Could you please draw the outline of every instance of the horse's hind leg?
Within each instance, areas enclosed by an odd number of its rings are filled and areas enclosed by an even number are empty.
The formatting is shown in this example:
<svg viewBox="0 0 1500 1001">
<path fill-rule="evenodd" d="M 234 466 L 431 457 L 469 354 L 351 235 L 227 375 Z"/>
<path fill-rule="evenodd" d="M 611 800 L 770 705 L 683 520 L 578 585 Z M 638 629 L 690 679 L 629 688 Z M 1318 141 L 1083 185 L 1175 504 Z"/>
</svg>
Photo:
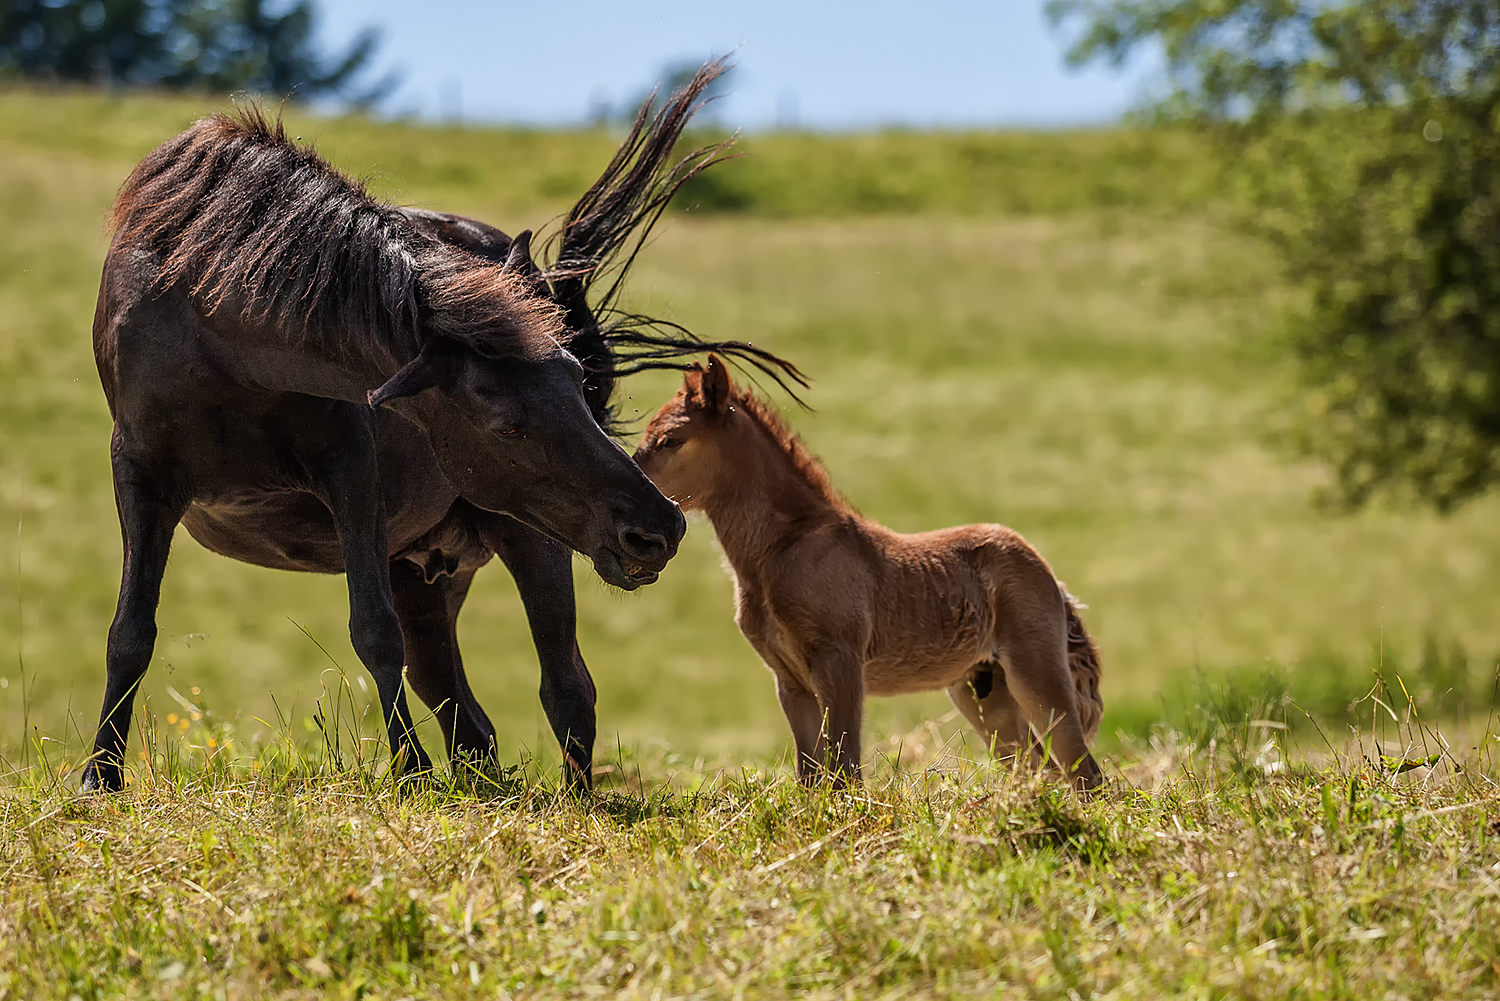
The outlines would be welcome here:
<svg viewBox="0 0 1500 1001">
<path fill-rule="evenodd" d="M 483 522 L 480 536 L 501 557 L 514 579 L 527 614 L 540 666 L 540 699 L 564 757 L 563 780 L 574 788 L 592 788 L 592 754 L 596 732 L 596 689 L 576 642 L 576 610 L 570 550 L 513 519 L 494 515 Z"/>
<path fill-rule="evenodd" d="M 1076 701 L 1076 691 L 1066 653 L 1065 636 L 1061 628 L 1051 629 L 1028 623 L 1012 623 L 1001 652 L 1006 685 L 1032 730 L 1050 748 L 1051 756 L 1081 790 L 1095 789 L 1102 781 L 1102 772 L 1088 749 Z"/>
<path fill-rule="evenodd" d="M 169 483 L 149 474 L 143 466 L 123 455 L 121 435 L 117 427 L 112 443 L 113 472 L 124 554 L 121 585 L 115 617 L 109 630 L 106 655 L 107 675 L 103 706 L 92 757 L 82 779 L 83 790 L 116 791 L 123 785 L 123 754 L 127 743 L 134 697 L 152 656 L 157 632 L 155 617 L 173 533 L 186 507 Z"/>
<path fill-rule="evenodd" d="M 456 634 L 456 619 L 473 577 L 474 570 L 461 571 L 453 576 L 442 575 L 429 584 L 418 565 L 403 559 L 390 563 L 392 596 L 403 634 L 408 681 L 413 690 L 434 713 L 442 729 L 451 762 L 465 761 L 477 766 L 494 760 L 495 735 L 493 726 L 467 684 Z"/>
<path fill-rule="evenodd" d="M 970 674 L 948 688 L 947 693 L 954 704 L 986 743 L 991 754 L 997 758 L 1020 757 L 1024 752 L 1029 760 L 1035 750 L 1034 740 L 1025 718 L 1006 684 L 1003 666 L 994 660 L 978 664 Z"/>
</svg>

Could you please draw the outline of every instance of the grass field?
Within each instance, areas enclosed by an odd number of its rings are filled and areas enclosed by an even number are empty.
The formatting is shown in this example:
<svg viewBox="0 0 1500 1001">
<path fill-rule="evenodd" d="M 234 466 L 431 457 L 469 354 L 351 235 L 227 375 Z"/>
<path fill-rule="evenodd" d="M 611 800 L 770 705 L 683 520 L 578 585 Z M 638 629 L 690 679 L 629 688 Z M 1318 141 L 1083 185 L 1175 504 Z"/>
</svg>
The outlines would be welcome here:
<svg viewBox="0 0 1500 1001">
<path fill-rule="evenodd" d="M 811 412 L 790 415 L 859 507 L 901 530 L 997 519 L 1024 532 L 1091 607 L 1087 617 L 1106 655 L 1106 731 L 1145 732 L 1170 700 L 1226 671 L 1282 673 L 1325 694 L 1319 705 L 1338 710 L 1381 657 L 1419 685 L 1418 653 L 1429 638 L 1441 649 L 1442 690 L 1466 670 L 1465 693 L 1484 690 L 1500 640 L 1491 597 L 1500 581 L 1500 507 L 1487 500 L 1447 518 L 1393 507 L 1350 516 L 1318 511 L 1311 499 L 1321 474 L 1271 445 L 1289 384 L 1271 340 L 1286 293 L 1263 252 L 1213 225 L 1213 206 L 1101 197 L 1088 185 L 1089 152 L 1117 173 L 1107 137 L 1058 137 L 1052 158 L 1037 154 L 1047 136 L 974 137 L 969 144 L 1015 150 L 1016 176 L 1056 212 L 950 211 L 951 188 L 982 182 L 935 154 L 912 165 L 917 137 L 766 137 L 749 143 L 750 157 L 717 169 L 752 193 L 758 176 L 787 179 L 789 158 L 809 158 L 814 193 L 839 161 L 880 164 L 920 211 L 814 214 L 815 198 L 783 193 L 773 211 L 677 215 L 642 259 L 632 300 L 711 335 L 754 340 L 792 357 L 816 378 Z M 111 193 L 136 158 L 211 104 L 13 91 L 0 96 L 0 348 L 0 525 L 0 632 L 0 744 L 12 755 L 40 733 L 78 744 L 98 712 L 103 639 L 118 584 L 119 550 L 106 459 L 108 418 L 93 369 L 88 333 Z M 697 525 L 664 581 L 632 597 L 609 592 L 580 567 L 581 641 L 599 682 L 602 744 L 661 743 L 688 754 L 776 755 L 786 742 L 768 676 L 730 621 L 730 591 L 706 525 Z M 251 739 L 277 712 L 307 718 L 326 668 L 362 675 L 346 639 L 343 580 L 264 571 L 214 557 L 182 535 L 166 577 L 157 660 L 144 689 L 155 712 L 178 709 L 166 690 L 196 688 Z M 349 120 L 298 120 L 294 127 L 389 198 L 476 214 L 512 229 L 543 224 L 587 182 L 613 144 L 610 135 L 434 130 Z M 520 609 L 503 570 L 482 573 L 461 625 L 474 686 L 499 727 L 506 756 L 553 752 L 535 697 L 536 670 Z M 876 703 L 870 734 L 892 733 L 949 710 L 941 696 Z M 674 387 L 666 376 L 629 383 L 630 408 L 648 414 Z M 961 148 L 960 137 L 937 137 L 933 149 Z M 1139 152 L 1141 137 L 1113 140 Z"/>
<path fill-rule="evenodd" d="M 1395 778 L 1354 756 L 1325 755 L 1312 767 L 1280 731 L 1238 727 L 1204 750 L 1166 743 L 1131 759 L 1121 784 L 1085 805 L 1047 781 L 949 755 L 926 732 L 907 734 L 898 771 L 894 753 L 882 754 L 860 793 L 801 789 L 784 773 L 727 760 L 693 764 L 658 750 L 626 755 L 587 805 L 562 796 L 534 776 L 516 776 L 478 796 L 441 787 L 395 794 L 367 769 L 312 764 L 272 749 L 247 768 L 201 758 L 202 734 L 157 740 L 153 766 L 119 797 L 75 798 L 37 769 L 0 799 L 0 996 L 104 998 L 879 998 L 1489 998 L 1500 987 L 1500 816 L 1491 742 L 1458 773 L 1445 763 Z M 1387 735 L 1421 746 L 1421 729 L 1386 727 Z"/>
<path fill-rule="evenodd" d="M 107 463 L 108 419 L 87 338 L 110 198 L 133 161 L 211 103 L 11 90 L 0 94 L 0 756 L 9 768 L 0 811 L 0 997 L 670 997 L 1486 997 L 1500 990 L 1500 815 L 1489 713 L 1500 634 L 1500 500 L 1483 500 L 1448 518 L 1391 506 L 1343 516 L 1312 503 L 1323 474 L 1276 445 L 1294 386 L 1274 343 L 1289 292 L 1262 249 L 1223 229 L 1203 162 L 1184 139 L 1130 134 L 763 136 L 664 228 L 635 275 L 631 300 L 712 336 L 752 339 L 794 359 L 815 377 L 811 413 L 787 412 L 859 508 L 901 530 L 994 519 L 1023 531 L 1083 599 L 1106 664 L 1103 748 L 1117 785 L 1086 805 L 1033 778 L 972 760 L 941 696 L 873 703 L 869 786 L 857 795 L 802 791 L 788 781 L 785 733 L 769 678 L 731 622 L 731 588 L 702 522 L 660 583 L 631 596 L 608 591 L 579 565 L 580 639 L 600 687 L 599 797 L 589 806 L 558 798 L 526 625 L 503 569 L 482 572 L 460 626 L 472 682 L 519 771 L 480 795 L 440 786 L 399 795 L 382 784 L 379 748 L 354 741 L 368 692 L 345 632 L 343 580 L 252 569 L 207 553 L 181 533 L 168 570 L 133 788 L 113 800 L 74 799 L 72 770 L 93 730 L 120 560 Z M 613 148 L 609 134 L 458 130 L 298 118 L 294 128 L 388 198 L 478 215 L 510 230 L 541 225 L 584 187 Z M 659 375 L 630 383 L 628 408 L 648 415 L 674 388 Z M 340 704 L 337 752 L 322 745 L 312 716 Z"/>
</svg>

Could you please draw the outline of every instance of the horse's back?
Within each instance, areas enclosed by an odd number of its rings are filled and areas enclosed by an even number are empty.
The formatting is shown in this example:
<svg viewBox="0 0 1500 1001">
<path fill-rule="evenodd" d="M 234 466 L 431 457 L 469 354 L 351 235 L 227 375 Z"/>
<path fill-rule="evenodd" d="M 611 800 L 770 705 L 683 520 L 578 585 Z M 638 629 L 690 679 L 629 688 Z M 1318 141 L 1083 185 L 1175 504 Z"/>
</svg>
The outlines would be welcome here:
<svg viewBox="0 0 1500 1001">
<path fill-rule="evenodd" d="M 870 679 L 872 695 L 931 689 L 961 679 L 978 663 L 999 656 L 1009 637 L 1020 630 L 1053 634 L 1060 647 L 1066 639 L 1073 654 L 1072 632 L 1083 627 L 1066 602 L 1046 560 L 1015 531 L 1000 524 L 971 524 L 912 534 L 897 533 L 875 525 L 870 537 L 880 585 L 872 604 L 877 633 Z M 1075 674 L 1086 667 L 1078 695 L 1097 701 L 1098 658 L 1085 632 L 1083 646 L 1077 647 Z"/>
<path fill-rule="evenodd" d="M 944 687 L 967 674 L 977 662 L 990 656 L 994 617 L 988 588 L 972 557 L 987 537 L 973 525 L 905 535 L 875 525 L 868 538 L 878 584 L 871 598 L 875 636 L 867 669 L 867 684 L 871 695 L 892 695 Z"/>
</svg>

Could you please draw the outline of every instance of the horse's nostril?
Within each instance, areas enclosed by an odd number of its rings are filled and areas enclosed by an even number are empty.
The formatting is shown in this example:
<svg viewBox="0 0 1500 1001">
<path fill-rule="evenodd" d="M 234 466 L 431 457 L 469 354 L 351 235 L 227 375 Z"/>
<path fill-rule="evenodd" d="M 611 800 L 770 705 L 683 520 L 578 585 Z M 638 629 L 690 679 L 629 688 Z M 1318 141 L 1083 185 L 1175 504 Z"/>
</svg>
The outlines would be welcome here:
<svg viewBox="0 0 1500 1001">
<path fill-rule="evenodd" d="M 621 534 L 621 541 L 628 554 L 648 559 L 658 558 L 668 550 L 668 543 L 664 537 L 655 533 L 644 533 L 631 530 L 627 530 Z"/>
</svg>

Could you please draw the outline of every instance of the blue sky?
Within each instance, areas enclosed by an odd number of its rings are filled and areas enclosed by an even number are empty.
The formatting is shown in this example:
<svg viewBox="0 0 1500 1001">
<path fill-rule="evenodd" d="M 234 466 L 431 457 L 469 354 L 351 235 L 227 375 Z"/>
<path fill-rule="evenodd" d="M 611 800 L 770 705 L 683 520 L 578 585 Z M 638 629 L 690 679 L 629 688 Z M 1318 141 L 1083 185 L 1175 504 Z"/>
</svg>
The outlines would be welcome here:
<svg viewBox="0 0 1500 1001">
<path fill-rule="evenodd" d="M 382 108 L 391 115 L 564 125 L 583 121 L 601 104 L 619 107 L 636 99 L 670 64 L 737 50 L 731 92 L 716 111 L 725 126 L 755 130 L 787 124 L 820 129 L 857 129 L 878 126 L 1065 126 L 1113 121 L 1137 102 L 1152 67 L 1069 69 L 1063 62 L 1064 40 L 1047 23 L 1040 0 L 952 0 L 836 2 L 782 0 L 627 3 L 598 0 L 319 0 L 323 36 L 336 45 L 367 24 L 385 32 L 380 64 L 403 70 L 405 83 Z"/>
</svg>

